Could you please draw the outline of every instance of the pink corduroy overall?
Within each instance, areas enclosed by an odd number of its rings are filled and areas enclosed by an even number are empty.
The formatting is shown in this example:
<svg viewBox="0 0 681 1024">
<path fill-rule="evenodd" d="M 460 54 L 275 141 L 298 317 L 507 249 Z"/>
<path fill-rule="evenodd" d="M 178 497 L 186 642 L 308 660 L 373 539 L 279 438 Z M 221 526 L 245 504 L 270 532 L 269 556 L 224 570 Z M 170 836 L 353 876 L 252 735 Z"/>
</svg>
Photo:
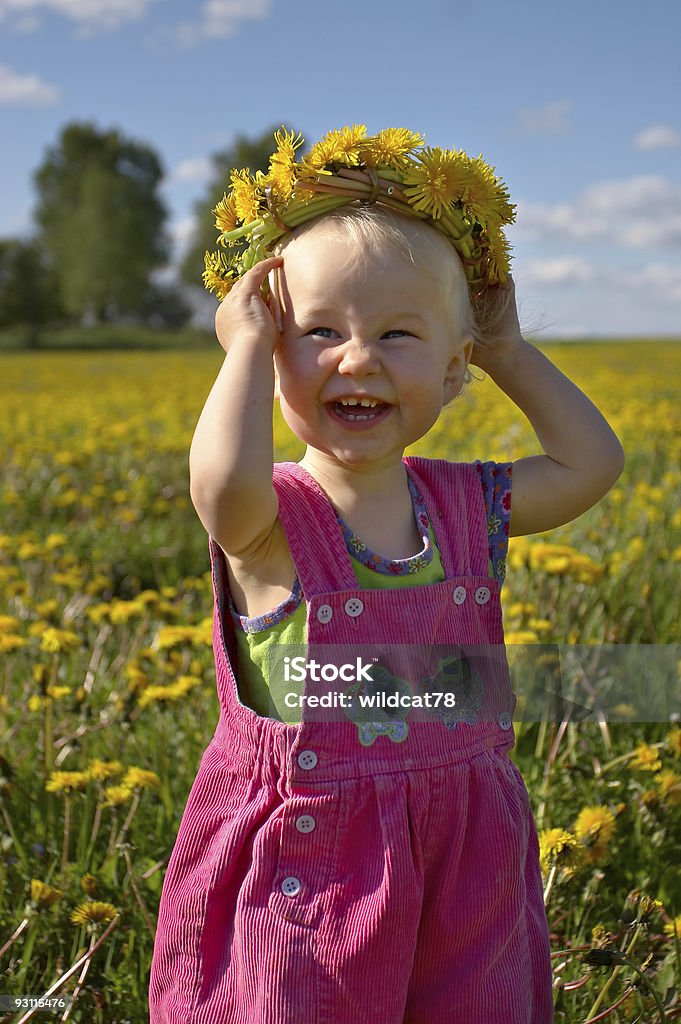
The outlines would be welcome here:
<svg viewBox="0 0 681 1024">
<path fill-rule="evenodd" d="M 488 576 L 488 543 L 484 499 L 474 466 L 407 456 L 403 463 L 425 499 L 441 555 L 446 580 L 423 587 L 379 590 L 358 589 L 341 529 L 325 493 L 304 469 L 293 462 L 274 465 L 280 517 L 306 601 L 308 650 L 319 656 L 327 645 L 393 644 L 401 652 L 436 645 L 491 645 L 499 653 L 489 686 L 471 718 L 453 723 L 426 713 L 407 715 L 399 730 L 378 727 L 361 742 L 359 725 L 342 714 L 326 722 L 304 708 L 298 726 L 255 714 L 240 702 L 234 672 L 236 645 L 226 598 L 228 586 L 224 554 L 210 538 L 215 606 L 213 637 L 221 717 L 192 786 L 164 880 L 149 988 L 150 1024 L 551 1024 L 553 1017 L 548 927 L 543 902 L 536 833 L 525 783 L 507 753 L 514 743 L 511 715 L 515 706 L 505 659 L 498 581 Z M 320 685 L 306 680 L 306 694 Z"/>
</svg>

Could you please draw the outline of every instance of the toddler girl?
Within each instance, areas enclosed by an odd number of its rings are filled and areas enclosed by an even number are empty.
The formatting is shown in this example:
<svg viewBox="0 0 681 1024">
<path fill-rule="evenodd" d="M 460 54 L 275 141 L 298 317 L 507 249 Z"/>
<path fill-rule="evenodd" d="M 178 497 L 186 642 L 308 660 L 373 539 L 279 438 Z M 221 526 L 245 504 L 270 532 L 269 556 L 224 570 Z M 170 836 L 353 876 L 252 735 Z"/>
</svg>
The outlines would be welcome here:
<svg viewBox="0 0 681 1024">
<path fill-rule="evenodd" d="M 280 134 L 268 176 L 232 175 L 233 190 L 216 212 L 227 243 L 249 242 L 208 263 L 224 297 L 215 324 L 226 358 L 199 419 L 190 453 L 191 497 L 209 537 L 215 604 L 214 639 L 220 719 L 191 789 L 164 882 L 150 983 L 151 1024 L 549 1024 L 553 1020 L 548 928 L 543 904 L 537 838 L 525 784 L 511 759 L 513 699 L 503 647 L 500 595 L 508 537 L 548 530 L 577 517 L 601 498 L 622 472 L 622 448 L 605 420 L 584 394 L 520 334 L 512 280 L 504 270 L 499 228 L 505 192 L 496 178 L 486 206 L 474 189 L 482 165 L 461 154 L 421 149 L 418 135 L 391 150 L 357 130 L 360 146 L 332 146 L 344 133 L 331 133 L 298 165 L 292 154 L 299 140 Z M 404 457 L 405 448 L 423 436 L 467 381 L 469 362 L 483 368 L 528 417 L 545 454 L 502 464 Z M 275 392 L 288 427 L 307 445 L 301 462 L 273 464 L 272 405 Z M 244 183 L 257 207 L 245 211 Z"/>
</svg>

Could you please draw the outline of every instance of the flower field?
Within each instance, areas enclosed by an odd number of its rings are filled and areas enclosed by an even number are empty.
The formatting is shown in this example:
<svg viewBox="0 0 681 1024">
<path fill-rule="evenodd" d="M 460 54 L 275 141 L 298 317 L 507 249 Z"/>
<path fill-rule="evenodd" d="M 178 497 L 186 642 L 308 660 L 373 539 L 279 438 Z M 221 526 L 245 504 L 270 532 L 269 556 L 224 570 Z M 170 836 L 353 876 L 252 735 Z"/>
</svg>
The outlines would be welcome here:
<svg viewBox="0 0 681 1024">
<path fill-rule="evenodd" d="M 188 494 L 188 452 L 194 426 L 222 361 L 217 349 L 191 352 L 7 353 L 0 356 L 0 428 L 4 450 L 0 538 L 0 995 L 70 997 L 49 1019 L 91 1024 L 142 1024 L 147 1018 L 147 983 L 161 883 L 187 796 L 218 717 L 211 643 L 212 601 L 207 539 Z M 635 702 L 620 701 L 616 717 L 517 722 L 514 758 L 525 777 L 536 819 L 552 941 L 556 1023 L 681 1021 L 681 723 L 681 653 L 669 716 L 646 722 Z M 657 651 L 681 644 L 681 343 L 542 344 L 542 348 L 600 407 L 622 441 L 628 459 L 623 476 L 600 504 L 573 523 L 544 535 L 511 540 L 504 592 L 505 629 L 509 645 L 649 645 Z M 462 461 L 514 459 L 540 451 L 526 419 L 489 380 L 475 380 L 410 453 Z M 303 447 L 286 430 L 276 409 L 276 459 L 298 459 Z M 1 1010 L 0 1021 L 22 1024 L 33 1016 L 31 1009 Z"/>
</svg>

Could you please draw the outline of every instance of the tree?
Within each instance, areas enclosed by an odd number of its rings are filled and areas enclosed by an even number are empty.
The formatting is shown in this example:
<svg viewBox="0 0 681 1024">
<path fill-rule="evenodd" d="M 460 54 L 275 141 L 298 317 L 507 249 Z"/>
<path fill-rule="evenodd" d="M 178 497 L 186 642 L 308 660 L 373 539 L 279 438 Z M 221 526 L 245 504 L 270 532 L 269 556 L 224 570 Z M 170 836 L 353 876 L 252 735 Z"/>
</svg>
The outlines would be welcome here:
<svg viewBox="0 0 681 1024">
<path fill-rule="evenodd" d="M 43 247 L 35 240 L 5 239 L 0 241 L 0 327 L 17 326 L 24 327 L 26 347 L 37 347 L 40 327 L 57 317 L 60 313 L 57 292 L 57 282 L 47 262 Z"/>
<path fill-rule="evenodd" d="M 100 132 L 94 125 L 73 123 L 64 128 L 56 145 L 49 149 L 35 176 L 38 198 L 36 218 L 58 279 L 61 298 L 67 312 L 95 323 L 140 311 L 145 303 L 152 271 L 166 263 L 169 243 L 164 231 L 167 212 L 157 192 L 164 172 L 159 159 L 150 147 L 125 138 L 116 131 Z"/>
<path fill-rule="evenodd" d="M 238 134 L 230 147 L 213 155 L 214 174 L 205 196 L 195 203 L 194 210 L 196 219 L 193 235 L 181 266 L 181 275 L 188 284 L 200 286 L 202 273 L 204 269 L 204 255 L 206 250 L 215 251 L 218 231 L 211 211 L 230 188 L 229 175 L 232 169 L 248 167 L 253 174 L 258 170 L 266 173 L 269 163 L 269 156 L 275 150 L 274 132 L 279 126 L 273 126 L 254 139 Z"/>
</svg>

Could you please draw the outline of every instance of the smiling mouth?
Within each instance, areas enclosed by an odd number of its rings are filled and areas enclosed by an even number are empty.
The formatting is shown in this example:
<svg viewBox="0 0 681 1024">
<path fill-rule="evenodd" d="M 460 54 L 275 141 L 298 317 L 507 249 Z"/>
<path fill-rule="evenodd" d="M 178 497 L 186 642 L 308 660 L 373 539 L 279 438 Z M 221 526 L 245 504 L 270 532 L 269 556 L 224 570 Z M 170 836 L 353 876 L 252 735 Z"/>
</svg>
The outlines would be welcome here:
<svg viewBox="0 0 681 1024">
<path fill-rule="evenodd" d="M 375 403 L 364 406 L 358 402 L 334 401 L 327 402 L 327 408 L 333 419 L 340 423 L 344 423 L 350 426 L 362 427 L 369 426 L 382 420 L 389 414 L 392 408 L 386 401 L 371 400 Z"/>
<path fill-rule="evenodd" d="M 337 418 L 349 423 L 354 422 L 366 422 L 379 419 L 392 407 L 388 404 L 375 400 L 371 400 L 372 404 L 361 404 L 358 402 L 349 403 L 341 401 L 334 401 L 327 404 L 329 408 Z"/>
</svg>

